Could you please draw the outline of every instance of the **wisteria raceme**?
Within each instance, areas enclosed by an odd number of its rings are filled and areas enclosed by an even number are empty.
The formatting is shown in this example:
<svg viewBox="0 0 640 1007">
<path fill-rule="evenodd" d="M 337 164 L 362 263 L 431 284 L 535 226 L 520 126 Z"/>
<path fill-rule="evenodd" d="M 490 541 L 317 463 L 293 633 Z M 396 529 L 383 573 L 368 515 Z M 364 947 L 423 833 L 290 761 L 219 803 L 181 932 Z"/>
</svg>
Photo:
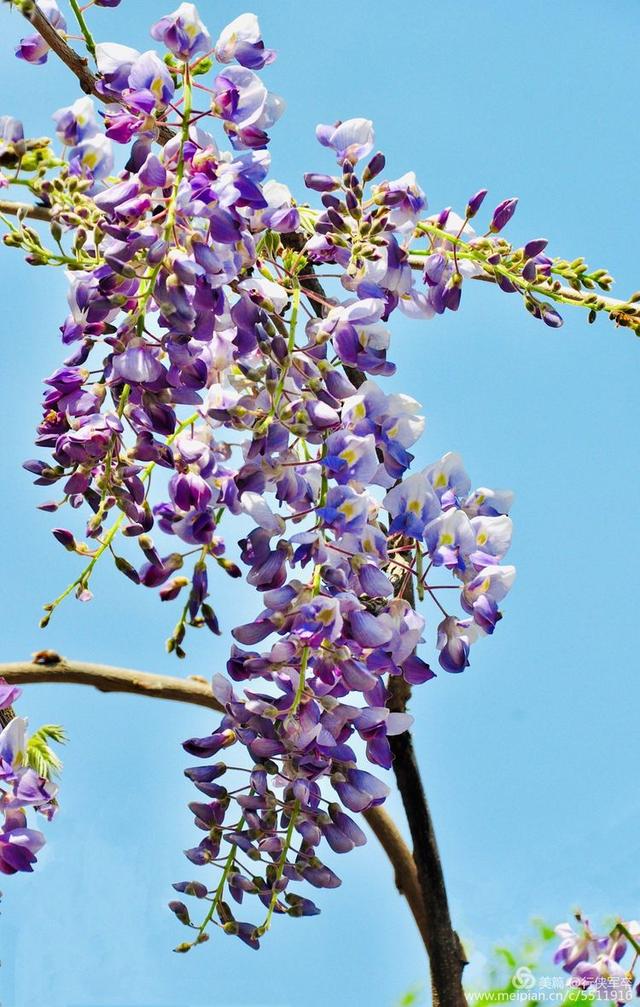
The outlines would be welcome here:
<svg viewBox="0 0 640 1007">
<path fill-rule="evenodd" d="M 449 208 L 425 218 L 426 198 L 413 172 L 385 181 L 371 121 L 359 118 L 317 127 L 317 138 L 337 159 L 335 173 L 307 173 L 307 189 L 320 194 L 321 209 L 296 201 L 286 186 L 268 177 L 270 132 L 285 108 L 258 75 L 274 60 L 254 14 L 242 14 L 213 38 L 194 5 L 186 2 L 151 26 L 151 37 L 167 51 L 138 51 L 117 43 L 94 43 L 102 110 L 87 96 L 53 113 L 59 154 L 45 141 L 25 141 L 21 124 L 6 115 L 0 121 L 0 165 L 12 167 L 49 213 L 56 251 L 23 218 L 10 225 L 4 243 L 24 250 L 29 264 L 67 267 L 69 312 L 60 329 L 66 356 L 47 384 L 36 444 L 48 454 L 25 465 L 54 495 L 41 509 L 88 511 L 84 535 L 60 526 L 52 533 L 65 548 L 88 561 L 76 580 L 45 608 L 44 626 L 68 594 L 87 602 L 95 563 L 108 551 L 131 582 L 158 589 L 162 601 L 179 600 L 180 615 L 167 647 L 182 658 L 187 625 L 222 632 L 209 595 L 213 576 L 243 577 L 261 595 L 252 620 L 234 628 L 227 676 L 214 678 L 214 693 L 226 712 L 211 736 L 186 741 L 185 750 L 202 763 L 185 771 L 203 798 L 190 805 L 203 838 L 186 855 L 192 864 L 218 867 L 214 882 L 180 882 L 177 891 L 207 901 L 203 921 L 194 924 L 181 900 L 170 904 L 178 919 L 196 932 L 178 951 L 205 940 L 210 921 L 256 948 L 274 914 L 311 915 L 318 909 L 294 884 L 330 889 L 341 882 L 320 857 L 324 845 L 341 854 L 365 842 L 353 815 L 384 802 L 388 786 L 361 765 L 362 759 L 385 771 L 392 765 L 388 738 L 407 730 L 411 717 L 388 709 L 389 681 L 396 677 L 416 686 L 436 676 L 417 650 L 427 633 L 446 672 L 462 672 L 475 642 L 493 633 L 516 571 L 503 563 L 511 542 L 511 492 L 473 486 L 455 452 L 413 473 L 413 448 L 425 427 L 419 403 L 378 383 L 396 371 L 389 326 L 394 310 L 421 321 L 459 307 L 464 279 L 484 273 L 506 292 L 520 292 L 530 313 L 554 327 L 562 321 L 552 304 L 562 299 L 551 281 L 559 273 L 579 288 L 608 287 L 608 274 L 545 257 L 543 238 L 514 249 L 502 235 L 518 203 L 508 198 L 495 207 L 486 235 L 472 230 L 487 190 L 472 195 L 462 217 Z M 46 61 L 48 46 L 37 36 L 20 42 L 17 55 L 33 64 Z M 241 906 L 250 894 L 263 906 L 263 920 L 241 923 L 227 898 Z M 243 768 L 212 760 L 233 745 L 247 749 Z M 62 33 L 66 22 L 53 0 L 41 9 Z M 234 549 L 233 517 L 250 529 Z M 326 288 L 320 285 L 326 263 L 333 272 Z"/>
</svg>

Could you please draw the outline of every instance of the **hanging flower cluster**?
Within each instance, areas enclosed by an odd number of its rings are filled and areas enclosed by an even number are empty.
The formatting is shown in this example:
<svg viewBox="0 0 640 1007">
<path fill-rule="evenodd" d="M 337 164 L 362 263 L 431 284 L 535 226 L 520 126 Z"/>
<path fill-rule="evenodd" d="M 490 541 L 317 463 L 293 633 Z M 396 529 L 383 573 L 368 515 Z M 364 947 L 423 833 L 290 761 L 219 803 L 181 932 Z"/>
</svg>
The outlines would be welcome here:
<svg viewBox="0 0 640 1007">
<path fill-rule="evenodd" d="M 285 107 L 258 74 L 274 60 L 252 13 L 236 18 L 213 42 L 194 5 L 186 2 L 151 27 L 165 54 L 93 42 L 82 16 L 79 23 L 98 68 L 94 94 L 105 103 L 99 117 L 89 96 L 53 114 L 60 155 L 47 142 L 25 140 L 21 124 L 7 116 L 0 118 L 0 165 L 12 171 L 1 184 L 27 184 L 50 220 L 53 250 L 19 212 L 3 240 L 24 251 L 30 265 L 63 265 L 69 272 L 69 312 L 60 329 L 68 357 L 48 379 L 36 444 L 48 454 L 25 465 L 56 496 L 41 508 L 89 511 L 83 537 L 61 526 L 53 534 L 67 550 L 87 559 L 84 570 L 46 609 L 43 626 L 68 594 L 87 602 L 94 565 L 107 551 L 129 581 L 158 590 L 162 601 L 182 600 L 180 614 L 167 646 L 182 658 L 187 625 L 221 632 L 209 592 L 212 575 L 242 577 L 261 595 L 260 610 L 234 629 L 228 676 L 213 683 L 225 716 L 212 735 L 185 742 L 186 752 L 204 761 L 186 773 L 203 797 L 190 806 L 204 838 L 186 854 L 191 863 L 220 868 L 213 888 L 201 881 L 180 882 L 177 891 L 209 901 L 203 922 L 194 925 L 183 902 L 171 903 L 178 918 L 197 932 L 180 950 L 204 940 L 210 921 L 255 947 L 276 913 L 298 916 L 318 912 L 312 900 L 290 890 L 296 881 L 331 889 L 340 880 L 317 856 L 322 842 L 340 854 L 364 843 L 364 834 L 350 815 L 383 803 L 389 788 L 361 766 L 360 742 L 367 761 L 385 770 L 392 764 L 389 737 L 407 730 L 411 717 L 388 709 L 389 683 L 395 678 L 416 686 L 436 675 L 416 651 L 426 629 L 420 603 L 431 603 L 436 625 L 428 627 L 443 669 L 464 671 L 473 642 L 493 632 L 516 571 L 502 562 L 511 542 L 511 492 L 472 487 L 459 456 L 451 452 L 419 472 L 408 474 L 424 424 L 416 400 L 384 391 L 377 382 L 394 373 L 388 324 L 395 309 L 422 321 L 458 308 L 464 279 L 482 273 L 506 292 L 520 291 L 528 310 L 553 328 L 559 325 L 557 275 L 584 293 L 612 282 L 606 271 L 547 258 L 542 238 L 516 249 L 501 236 L 518 203 L 510 198 L 496 206 L 484 236 L 471 228 L 487 192 L 472 195 L 462 217 L 450 209 L 425 217 L 426 199 L 412 172 L 388 181 L 369 119 L 318 126 L 317 140 L 336 156 L 335 173 L 307 173 L 305 185 L 320 196 L 321 209 L 296 203 L 286 186 L 268 178 L 270 132 Z M 264 907 L 263 922 L 238 922 L 229 906 L 253 894 Z M 16 54 L 31 63 L 44 63 L 49 47 L 39 35 L 21 41 Z M 235 743 L 248 751 L 248 765 L 232 769 L 211 759 Z M 40 5 L 58 32 L 67 30 L 55 0 Z M 233 516 L 243 519 L 238 553 L 227 529 Z M 603 309 L 597 295 L 586 294 L 591 312 Z M 635 325 L 631 302 L 619 317 Z M 229 771 L 239 785 L 219 782 Z"/>
<path fill-rule="evenodd" d="M 636 984 L 634 971 L 640 952 L 640 923 L 635 920 L 625 922 L 620 920 L 609 933 L 599 935 L 595 933 L 588 919 L 576 914 L 577 926 L 565 922 L 554 929 L 561 941 L 554 956 L 554 962 L 560 965 L 570 976 L 569 985 L 588 992 L 597 999 L 618 1004 L 626 1003 L 640 995 L 640 985 Z"/>
<path fill-rule="evenodd" d="M 0 735 L 0 810 L 2 817 L 0 828 L 0 872 L 9 875 L 19 872 L 30 872 L 45 841 L 42 833 L 27 826 L 27 811 L 31 809 L 51 820 L 57 809 L 56 795 L 58 787 L 49 779 L 47 767 L 52 765 L 51 753 L 46 743 L 47 737 L 57 736 L 55 740 L 64 740 L 60 728 L 43 728 L 28 740 L 26 734 L 27 720 L 13 715 L 12 706 L 23 691 L 0 678 L 0 724 L 4 725 Z M 53 766 L 60 765 L 53 757 Z M 32 767 L 36 764 L 40 771 Z"/>
</svg>

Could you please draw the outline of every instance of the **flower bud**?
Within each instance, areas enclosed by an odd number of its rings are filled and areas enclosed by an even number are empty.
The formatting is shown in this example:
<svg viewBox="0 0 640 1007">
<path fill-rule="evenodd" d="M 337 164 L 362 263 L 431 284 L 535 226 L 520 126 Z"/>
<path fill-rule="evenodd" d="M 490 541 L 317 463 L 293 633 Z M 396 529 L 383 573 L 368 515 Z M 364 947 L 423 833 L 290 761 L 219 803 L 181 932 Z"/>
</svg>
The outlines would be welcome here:
<svg viewBox="0 0 640 1007">
<path fill-rule="evenodd" d="M 531 259 L 542 253 L 547 246 L 548 242 L 547 239 L 532 239 L 526 243 L 523 249 L 523 255 L 525 259 Z"/>
<path fill-rule="evenodd" d="M 339 184 L 338 180 L 328 175 L 316 173 L 304 173 L 304 181 L 307 188 L 320 192 L 332 192 L 339 188 Z"/>
<path fill-rule="evenodd" d="M 467 219 L 471 219 L 476 215 L 482 204 L 487 194 L 487 189 L 481 189 L 471 197 L 467 205 L 465 215 Z"/>
<path fill-rule="evenodd" d="M 370 160 L 364 169 L 362 178 L 365 183 L 370 181 L 378 175 L 384 169 L 386 162 L 385 155 L 381 152 L 377 152 Z"/>
<path fill-rule="evenodd" d="M 52 533 L 57 540 L 64 546 L 66 550 L 72 552 L 76 551 L 76 542 L 72 533 L 66 529 L 60 528 L 53 528 Z"/>
<path fill-rule="evenodd" d="M 515 196 L 504 200 L 495 208 L 489 230 L 492 233 L 499 233 L 508 223 L 512 217 L 516 209 L 518 200 Z"/>
<path fill-rule="evenodd" d="M 183 902 L 176 900 L 172 900 L 168 905 L 171 911 L 175 914 L 179 921 L 185 925 L 190 925 L 190 919 L 188 910 L 186 906 Z"/>
</svg>

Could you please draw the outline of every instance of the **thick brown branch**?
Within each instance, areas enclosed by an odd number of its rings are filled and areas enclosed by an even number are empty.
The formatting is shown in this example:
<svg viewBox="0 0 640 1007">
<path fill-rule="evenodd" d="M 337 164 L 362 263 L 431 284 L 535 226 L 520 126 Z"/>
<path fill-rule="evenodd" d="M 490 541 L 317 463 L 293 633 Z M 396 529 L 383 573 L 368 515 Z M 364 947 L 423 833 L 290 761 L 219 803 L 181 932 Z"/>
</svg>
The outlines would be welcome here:
<svg viewBox="0 0 640 1007">
<path fill-rule="evenodd" d="M 413 844 L 413 857 L 429 923 L 427 946 L 431 965 L 433 1000 L 434 1007 L 466 1007 L 467 1003 L 462 984 L 462 975 L 466 960 L 460 940 L 452 925 L 443 871 L 432 820 L 414 750 L 411 733 L 407 732 L 389 739 L 394 757 L 394 771 L 410 828 Z"/>
<path fill-rule="evenodd" d="M 43 652 L 32 661 L 0 664 L 0 676 L 14 684 L 43 683 L 48 684 L 61 683 L 91 686 L 102 692 L 128 693 L 153 698 L 189 703 L 220 712 L 222 709 L 205 680 L 197 678 L 180 679 L 173 676 L 160 675 L 123 668 L 64 659 L 50 652 Z M 363 814 L 384 850 L 394 870 L 396 887 L 406 898 L 426 947 L 427 943 L 427 923 L 415 866 L 411 853 L 392 819 L 382 807 L 375 807 Z"/>
</svg>

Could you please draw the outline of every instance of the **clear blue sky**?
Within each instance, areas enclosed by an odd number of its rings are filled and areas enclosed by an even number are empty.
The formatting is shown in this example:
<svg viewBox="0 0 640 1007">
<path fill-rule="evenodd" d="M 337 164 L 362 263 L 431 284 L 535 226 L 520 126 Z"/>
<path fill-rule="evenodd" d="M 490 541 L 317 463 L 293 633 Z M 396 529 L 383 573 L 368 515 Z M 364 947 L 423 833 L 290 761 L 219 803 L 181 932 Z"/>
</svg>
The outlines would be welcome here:
<svg viewBox="0 0 640 1007">
<path fill-rule="evenodd" d="M 522 934 L 532 914 L 558 922 L 577 901 L 593 915 L 640 912 L 640 886 L 635 855 L 640 807 L 637 783 L 637 646 L 639 342 L 631 333 L 573 311 L 558 332 L 531 320 L 514 298 L 467 283 L 460 314 L 418 324 L 393 316 L 393 356 L 400 366 L 392 385 L 421 399 L 429 422 L 417 461 L 425 464 L 451 448 L 462 452 L 474 482 L 516 489 L 514 561 L 520 574 L 495 637 L 475 648 L 471 670 L 460 676 L 441 675 L 413 698 L 417 746 L 436 821 L 456 926 L 480 953 Z M 271 88 L 287 97 L 288 111 L 273 133 L 274 175 L 300 192 L 302 171 L 329 169 L 328 154 L 313 140 L 315 123 L 358 115 L 375 119 L 378 145 L 387 152 L 390 178 L 414 168 L 434 210 L 450 203 L 460 209 L 473 191 L 486 185 L 494 202 L 515 194 L 522 200 L 510 233 L 519 240 L 545 235 L 553 253 L 611 269 L 623 294 L 640 287 L 638 182 L 637 49 L 640 8 L 631 0 L 605 8 L 598 0 L 435 4 L 324 0 L 321 4 L 255 1 L 266 41 L 280 52 L 267 74 Z M 48 828 L 49 845 L 36 874 L 5 879 L 0 932 L 0 1000 L 4 1007 L 263 1007 L 388 1005 L 424 976 L 424 954 L 376 841 L 339 861 L 344 887 L 321 898 L 321 917 L 277 923 L 259 955 L 222 936 L 184 957 L 170 953 L 181 931 L 165 907 L 172 881 L 190 874 L 180 851 L 193 840 L 181 739 L 209 731 L 206 711 L 58 686 L 31 686 L 20 704 L 33 723 L 62 721 L 70 733 L 58 820 Z M 107 567 L 97 573 L 92 604 L 67 603 L 44 633 L 38 630 L 39 607 L 69 581 L 75 562 L 49 536 L 50 519 L 34 510 L 42 496 L 19 465 L 32 454 L 32 430 L 39 416 L 40 381 L 62 358 L 57 329 L 65 313 L 64 276 L 28 267 L 8 249 L 1 256 L 3 363 L 2 660 L 20 659 L 47 645 L 68 656 L 173 673 L 210 675 L 224 666 L 229 638 L 195 637 L 180 668 L 162 652 L 172 612 Z M 13 60 L 11 43 L 23 31 L 20 17 L 3 4 L 0 13 L 2 111 L 23 116 L 30 134 L 48 133 L 50 112 L 78 96 L 72 82 L 54 63 L 35 69 Z M 146 26 L 166 9 L 156 0 L 124 0 L 119 10 L 91 12 L 97 36 L 147 48 Z M 256 605 L 248 591 L 223 583 L 216 607 L 227 628 Z M 199 8 L 212 33 L 245 9 L 227 0 L 203 0 Z"/>
</svg>

